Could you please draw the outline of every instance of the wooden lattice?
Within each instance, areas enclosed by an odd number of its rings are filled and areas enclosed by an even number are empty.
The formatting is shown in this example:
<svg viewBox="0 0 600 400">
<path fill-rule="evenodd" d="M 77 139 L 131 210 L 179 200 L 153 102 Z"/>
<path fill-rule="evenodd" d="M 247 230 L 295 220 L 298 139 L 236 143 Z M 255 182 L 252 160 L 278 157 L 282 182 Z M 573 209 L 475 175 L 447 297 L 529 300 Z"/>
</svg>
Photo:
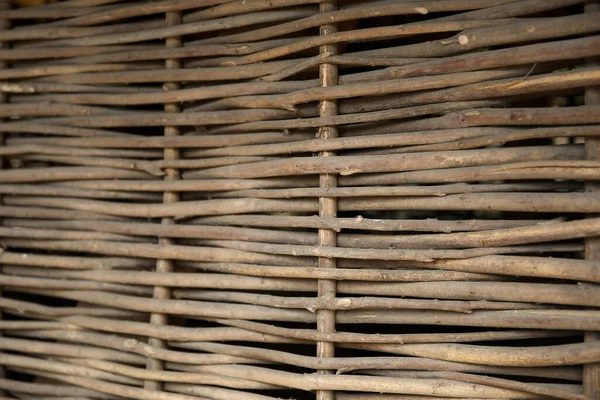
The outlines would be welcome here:
<svg viewBox="0 0 600 400">
<path fill-rule="evenodd" d="M 130 0 L 0 1 L 0 243 L 0 397 L 21 399 L 264 400 L 279 398 L 333 400 L 536 399 L 600 400 L 600 171 L 600 1 L 568 0 Z"/>
</svg>

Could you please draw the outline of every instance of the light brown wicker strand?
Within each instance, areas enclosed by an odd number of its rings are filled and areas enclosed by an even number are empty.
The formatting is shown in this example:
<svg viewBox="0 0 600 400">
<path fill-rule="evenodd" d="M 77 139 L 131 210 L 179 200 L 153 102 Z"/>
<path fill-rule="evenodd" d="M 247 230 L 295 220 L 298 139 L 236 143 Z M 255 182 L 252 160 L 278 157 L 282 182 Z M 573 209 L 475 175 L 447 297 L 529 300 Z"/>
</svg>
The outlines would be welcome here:
<svg viewBox="0 0 600 400">
<path fill-rule="evenodd" d="M 335 310 L 329 310 L 319 309 L 317 313 L 317 330 L 321 333 L 335 333 Z M 326 87 L 338 85 L 338 66 L 333 64 L 321 64 L 319 70 L 321 86 Z M 337 217 L 337 199 L 330 197 L 319 197 L 319 215 L 324 218 Z M 332 280 L 318 280 L 318 295 L 320 299 L 331 299 L 336 297 L 336 282 Z M 320 246 L 337 247 L 337 232 L 330 229 L 319 229 L 318 233 Z M 324 100 L 319 103 L 319 116 L 326 117 L 337 115 L 337 100 Z M 317 357 L 335 357 L 335 343 L 320 341 L 317 344 Z M 319 180 L 320 187 L 327 189 L 337 187 L 337 174 L 321 174 Z M 337 127 L 331 126 L 320 127 L 318 135 L 324 141 L 338 136 Z M 320 13 L 334 12 L 337 8 L 337 0 L 322 0 L 320 4 Z M 323 268 L 336 268 L 336 258 L 319 257 L 319 266 Z M 338 44 L 320 46 L 320 54 L 338 55 Z M 320 37 L 338 32 L 336 24 L 328 24 L 320 27 Z M 335 400 L 335 391 L 317 391 L 317 400 Z M 336 155 L 332 152 L 325 151 L 318 154 L 322 157 L 331 157 Z M 319 373 L 331 373 L 322 369 Z"/>
<path fill-rule="evenodd" d="M 584 364 L 584 370 L 583 383 L 584 391 L 587 400 L 600 400 L 600 363 Z M 600 237 L 590 237 L 585 240 L 585 253 L 586 259 L 593 260 L 600 260 Z M 596 160 L 600 159 L 600 138 L 595 137 L 591 138 L 586 138 L 586 159 Z M 596 105 L 600 104 L 600 86 L 591 86 L 585 88 L 585 105 Z M 596 0 L 586 4 L 584 10 L 588 13 L 600 11 L 600 1 Z M 586 181 L 585 185 L 586 191 L 590 191 L 595 192 L 600 191 L 600 184 L 596 181 Z M 584 339 L 587 342 L 600 340 L 600 332 L 585 332 Z M 586 64 L 592 66 L 596 66 L 600 64 L 600 59 L 596 58 L 586 60 Z"/>
<path fill-rule="evenodd" d="M 180 11 L 174 11 L 165 13 L 166 25 L 167 27 L 181 24 L 182 16 Z M 166 273 L 174 271 L 174 260 L 158 259 L 156 265 L 156 271 Z M 171 289 L 166 287 L 155 286 L 153 297 L 157 299 L 169 299 L 171 296 Z M 150 323 L 160 325 L 168 325 L 168 315 L 161 313 L 152 313 L 150 317 Z M 148 358 L 147 365 L 147 369 L 154 371 L 160 371 L 164 369 L 164 361 L 156 358 Z M 179 192 L 165 191 L 163 195 L 163 204 L 179 202 Z M 180 156 L 179 150 L 175 148 L 164 148 L 164 160 L 178 160 Z M 165 180 L 180 180 L 180 171 L 174 168 L 165 168 Z M 182 42 L 180 37 L 170 37 L 166 39 L 166 48 L 176 48 L 181 47 Z M 164 137 L 180 136 L 180 132 L 179 127 L 169 126 L 164 126 Z M 179 69 L 181 66 L 181 61 L 177 59 L 165 59 L 165 69 Z M 148 380 L 144 385 L 146 389 L 158 390 L 162 390 L 162 383 L 158 381 Z M 148 338 L 149 345 L 163 349 L 167 346 L 162 339 L 154 338 Z M 177 113 L 181 111 L 179 104 L 165 104 L 164 110 L 168 113 Z M 180 89 L 180 84 L 173 82 L 169 82 L 164 85 L 165 91 Z M 175 243 L 173 238 L 161 238 L 159 240 L 160 245 L 171 245 Z M 161 222 L 165 225 L 170 225 L 176 222 L 171 218 L 163 218 Z"/>
</svg>

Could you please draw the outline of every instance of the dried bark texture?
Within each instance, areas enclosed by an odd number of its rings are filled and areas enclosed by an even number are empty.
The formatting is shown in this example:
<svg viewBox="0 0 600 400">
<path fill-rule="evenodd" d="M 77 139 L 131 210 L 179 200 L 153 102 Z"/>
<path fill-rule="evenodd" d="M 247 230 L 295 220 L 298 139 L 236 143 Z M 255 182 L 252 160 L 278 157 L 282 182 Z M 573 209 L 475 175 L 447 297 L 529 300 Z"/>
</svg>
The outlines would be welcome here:
<svg viewBox="0 0 600 400">
<path fill-rule="evenodd" d="M 130 0 L 0 1 L 0 301 L 0 399 L 28 399 L 295 400 L 599 399 L 600 332 L 600 148 L 600 11 L 597 1 L 571 0 Z"/>
</svg>

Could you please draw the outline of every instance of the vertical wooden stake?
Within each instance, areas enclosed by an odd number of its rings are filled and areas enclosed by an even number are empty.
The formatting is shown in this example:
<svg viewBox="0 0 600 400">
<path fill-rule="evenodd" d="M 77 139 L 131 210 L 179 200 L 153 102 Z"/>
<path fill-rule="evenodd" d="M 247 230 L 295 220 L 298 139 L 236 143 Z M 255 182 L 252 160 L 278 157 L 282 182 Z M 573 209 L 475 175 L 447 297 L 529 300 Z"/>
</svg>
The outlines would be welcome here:
<svg viewBox="0 0 600 400">
<path fill-rule="evenodd" d="M 584 365 L 584 373 L 583 378 L 584 392 L 588 400 L 600 400 L 600 363 Z M 585 258 L 591 260 L 600 260 L 600 237 L 592 237 L 585 240 Z M 600 160 L 600 138 L 587 138 L 585 146 L 586 154 L 586 159 L 593 160 Z M 585 105 L 600 105 L 600 86 L 592 86 L 585 89 Z M 595 0 L 585 4 L 585 12 L 595 12 L 600 11 L 600 1 Z M 600 182 L 596 181 L 587 181 L 585 190 L 595 192 L 600 191 Z M 586 332 L 584 341 L 595 341 L 600 340 L 600 332 Z M 596 59 L 586 60 L 586 64 L 596 66 L 600 65 L 600 60 Z"/>
<path fill-rule="evenodd" d="M 317 331 L 325 333 L 335 332 L 335 311 L 329 310 L 317 310 Z M 321 64 L 319 69 L 321 86 L 333 86 L 338 84 L 338 70 L 337 65 L 329 64 Z M 319 197 L 319 216 L 324 217 L 335 218 L 337 214 L 337 198 Z M 332 280 L 318 280 L 318 297 L 323 298 L 336 298 L 336 282 Z M 319 246 L 337 247 L 337 235 L 335 231 L 330 229 L 319 229 Z M 324 100 L 319 103 L 319 113 L 322 117 L 338 115 L 337 101 Z M 335 357 L 335 352 L 334 344 L 330 342 L 317 342 L 317 357 Z M 331 174 L 320 175 L 320 188 L 337 188 L 337 175 Z M 337 127 L 323 127 L 319 129 L 319 137 L 323 140 L 338 137 Z M 320 12 L 329 12 L 337 9 L 337 0 L 322 0 L 320 4 Z M 319 267 L 326 268 L 336 268 L 336 259 L 319 257 Z M 317 391 L 317 400 L 335 400 L 335 391 Z M 320 26 L 320 35 L 326 35 L 338 32 L 335 24 Z M 320 46 L 320 53 L 338 54 L 337 44 Z M 334 152 L 321 152 L 318 156 L 327 157 L 335 156 Z M 319 373 L 329 373 L 329 371 L 319 371 Z"/>
<path fill-rule="evenodd" d="M 10 29 L 10 20 L 6 19 L 0 19 L 0 31 Z M 2 10 L 6 10 L 10 8 L 10 2 L 0 2 L 0 17 L 2 13 Z M 7 103 L 8 101 L 8 96 L 4 93 L 0 93 L 0 104 Z M 4 146 L 5 142 L 5 138 L 3 133 L 0 133 L 0 146 Z M 9 47 L 9 43 L 5 42 L 0 42 L 0 50 Z M 8 63 L 0 61 L 0 70 L 8 68 Z M 5 377 L 5 370 L 3 366 L 0 366 L 0 379 Z M 0 169 L 4 168 L 4 159 L 0 156 Z M 0 321 L 3 317 L 2 311 L 0 308 Z M 0 395 L 4 395 L 5 391 L 0 389 Z M 3 203 L 1 194 L 0 196 L 0 206 Z M 0 264 L 0 274 L 4 273 Z M 0 296 L 2 295 L 2 291 L 0 286 Z M 2 221 L 0 218 L 0 225 L 2 225 Z M 1 331 L 0 334 L 1 337 Z"/>
<path fill-rule="evenodd" d="M 173 272 L 175 263 L 171 260 L 159 259 L 156 264 L 156 272 Z M 182 17 L 180 12 L 168 12 L 166 15 L 166 26 L 172 26 L 182 24 Z M 171 296 L 171 288 L 155 286 L 153 294 L 154 299 L 169 299 Z M 160 325 L 169 325 L 168 315 L 159 313 L 152 313 L 150 316 L 150 323 Z M 180 158 L 180 153 L 178 149 L 170 148 L 164 148 L 164 160 L 176 160 Z M 160 360 L 149 358 L 147 362 L 147 368 L 150 370 L 164 370 L 164 363 Z M 180 179 L 180 170 L 173 168 L 165 168 L 165 180 L 176 180 Z M 163 203 L 173 203 L 179 201 L 179 193 L 175 192 L 164 192 L 163 197 Z M 182 42 L 180 37 L 170 37 L 166 39 L 166 47 L 169 48 L 181 47 Z M 180 132 L 179 127 L 169 126 L 164 126 L 164 136 L 179 136 Z M 167 59 L 165 62 L 165 69 L 176 69 L 181 68 L 181 62 L 177 59 Z M 161 390 L 162 386 L 161 382 L 153 381 L 145 381 L 145 389 Z M 164 108 L 166 112 L 177 113 L 181 111 L 179 104 L 165 104 Z M 164 348 L 165 344 L 163 340 L 154 338 L 149 338 L 149 344 L 156 347 Z M 164 90 L 176 90 L 180 88 L 180 83 L 169 82 L 164 84 Z M 174 240 L 170 238 L 159 238 L 159 243 L 163 245 L 169 245 L 174 244 Z M 162 218 L 162 224 L 173 224 L 176 222 L 171 218 Z"/>
</svg>

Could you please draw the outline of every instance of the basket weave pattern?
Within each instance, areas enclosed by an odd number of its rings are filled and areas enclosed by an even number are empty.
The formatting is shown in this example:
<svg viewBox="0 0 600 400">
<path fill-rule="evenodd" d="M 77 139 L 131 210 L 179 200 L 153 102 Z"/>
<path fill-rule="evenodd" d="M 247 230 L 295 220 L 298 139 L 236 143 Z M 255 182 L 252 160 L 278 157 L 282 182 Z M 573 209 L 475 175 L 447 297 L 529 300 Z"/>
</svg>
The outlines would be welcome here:
<svg viewBox="0 0 600 400">
<path fill-rule="evenodd" d="M 0 244 L 0 398 L 35 399 L 268 400 L 277 398 L 335 400 L 534 399 L 600 400 L 600 186 L 600 1 L 554 0 L 159 0 L 151 1 L 77 0 L 28 2 L 0 0 Z"/>
</svg>

